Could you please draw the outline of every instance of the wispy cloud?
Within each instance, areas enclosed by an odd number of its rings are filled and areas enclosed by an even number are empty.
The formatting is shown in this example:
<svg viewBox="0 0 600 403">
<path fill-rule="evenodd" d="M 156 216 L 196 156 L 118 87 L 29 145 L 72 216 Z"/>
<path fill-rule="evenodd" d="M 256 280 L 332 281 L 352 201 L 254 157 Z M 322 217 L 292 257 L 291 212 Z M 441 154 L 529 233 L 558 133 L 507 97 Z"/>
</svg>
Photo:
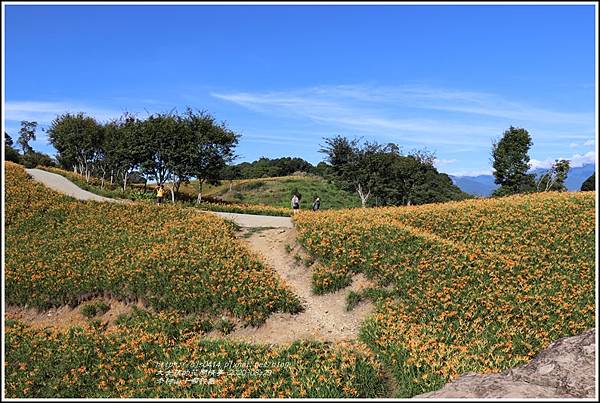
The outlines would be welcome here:
<svg viewBox="0 0 600 403">
<path fill-rule="evenodd" d="M 453 124 L 446 123 L 442 126 L 434 120 L 423 118 L 407 118 L 388 116 L 378 113 L 372 106 L 368 108 L 338 100 L 312 98 L 308 96 L 275 93 L 261 94 L 238 93 L 234 94 L 222 94 L 212 93 L 214 97 L 234 103 L 255 111 L 287 117 L 296 117 L 305 118 L 317 123 L 353 132 L 357 134 L 385 135 L 397 141 L 415 141 L 414 135 L 426 133 L 432 135 L 425 137 L 421 136 L 418 142 L 425 144 L 465 144 L 465 136 L 482 133 L 488 133 L 488 138 L 484 141 L 472 140 L 471 143 L 489 144 L 489 138 L 496 128 L 488 126 Z M 441 134 L 452 134 L 454 137 L 438 136 Z"/>
<path fill-rule="evenodd" d="M 535 169 L 539 168 L 546 169 L 550 168 L 557 158 L 559 160 L 564 159 L 569 160 L 570 164 L 569 164 L 571 168 L 580 167 L 584 165 L 595 163 L 596 159 L 596 151 L 590 151 L 584 154 L 580 154 L 576 153 L 570 157 L 558 157 L 554 159 L 550 158 L 543 160 L 530 159 L 530 165 L 531 169 Z"/>
<path fill-rule="evenodd" d="M 595 145 L 595 140 L 591 139 L 586 141 L 585 141 L 582 143 L 576 143 L 574 142 L 569 144 L 570 149 L 571 148 L 588 147 L 594 147 Z"/>
<path fill-rule="evenodd" d="M 213 97 L 236 104 L 251 110 L 280 117 L 308 119 L 316 123 L 362 134 L 386 137 L 400 142 L 404 141 L 427 145 L 456 145 L 489 146 L 491 138 L 499 137 L 509 124 L 526 125 L 530 130 L 535 129 L 535 137 L 542 139 L 576 139 L 587 138 L 594 133 L 594 112 L 568 112 L 546 109 L 508 100 L 496 95 L 480 92 L 439 89 L 423 86 L 404 86 L 390 87 L 370 85 L 339 85 L 335 86 L 318 86 L 287 91 L 212 93 Z"/>
<path fill-rule="evenodd" d="M 466 170 L 460 170 L 456 171 L 448 172 L 449 175 L 458 176 L 469 176 L 469 177 L 473 176 L 488 175 L 492 175 L 493 173 L 492 169 L 490 168 L 485 168 L 487 169 Z"/>
<path fill-rule="evenodd" d="M 89 116 L 91 116 L 101 121 L 104 121 L 119 117 L 124 111 L 98 107 L 78 103 L 43 101 L 6 101 L 4 106 L 5 118 L 6 121 L 23 121 L 21 120 L 35 121 L 43 125 L 48 124 L 59 115 L 67 112 L 72 113 L 84 112 Z"/>
<path fill-rule="evenodd" d="M 455 159 L 437 159 L 437 157 L 434 161 L 434 165 L 438 168 L 448 165 L 456 163 L 458 161 Z"/>
</svg>

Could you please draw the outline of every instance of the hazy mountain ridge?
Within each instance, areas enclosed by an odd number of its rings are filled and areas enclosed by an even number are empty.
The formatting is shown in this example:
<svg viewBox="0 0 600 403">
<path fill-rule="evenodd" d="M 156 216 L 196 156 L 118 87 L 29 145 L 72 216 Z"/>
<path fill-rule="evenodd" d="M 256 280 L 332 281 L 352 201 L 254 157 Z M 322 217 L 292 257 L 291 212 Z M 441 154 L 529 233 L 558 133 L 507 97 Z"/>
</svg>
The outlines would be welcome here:
<svg viewBox="0 0 600 403">
<path fill-rule="evenodd" d="M 490 196 L 494 190 L 499 186 L 494 183 L 494 175 L 460 176 L 449 175 L 455 185 L 459 187 L 464 192 L 480 196 Z M 582 184 L 585 180 L 595 172 L 595 164 L 586 164 L 580 167 L 575 167 L 570 169 L 566 180 L 566 186 L 569 191 L 579 191 Z M 531 171 L 532 173 L 539 174 L 544 172 L 547 170 L 539 168 Z"/>
</svg>

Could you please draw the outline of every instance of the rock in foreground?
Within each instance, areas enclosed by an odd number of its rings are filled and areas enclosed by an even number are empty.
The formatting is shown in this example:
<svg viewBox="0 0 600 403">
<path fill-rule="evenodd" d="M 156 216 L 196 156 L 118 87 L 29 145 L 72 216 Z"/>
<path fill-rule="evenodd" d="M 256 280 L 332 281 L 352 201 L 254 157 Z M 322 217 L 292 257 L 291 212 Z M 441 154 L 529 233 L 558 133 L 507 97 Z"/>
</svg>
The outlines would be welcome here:
<svg viewBox="0 0 600 403">
<path fill-rule="evenodd" d="M 415 396 L 417 398 L 593 398 L 595 394 L 595 330 L 591 329 L 580 335 L 557 340 L 551 344 L 529 363 L 497 374 L 483 375 L 469 373 L 462 376 L 452 382 L 447 384 L 440 390 Z"/>
</svg>

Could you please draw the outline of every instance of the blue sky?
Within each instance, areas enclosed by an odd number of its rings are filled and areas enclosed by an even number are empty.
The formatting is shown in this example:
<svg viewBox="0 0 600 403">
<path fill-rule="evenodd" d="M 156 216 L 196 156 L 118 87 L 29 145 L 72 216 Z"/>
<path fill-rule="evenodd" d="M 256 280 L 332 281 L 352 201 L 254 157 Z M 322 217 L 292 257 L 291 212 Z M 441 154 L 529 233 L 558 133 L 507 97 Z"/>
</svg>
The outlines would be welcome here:
<svg viewBox="0 0 600 403">
<path fill-rule="evenodd" d="M 20 120 L 36 120 L 44 127 L 59 113 L 83 111 L 104 121 L 128 111 L 143 117 L 150 113 L 190 107 L 208 111 L 243 136 L 238 149 L 239 161 L 250 161 L 260 157 L 299 156 L 315 164 L 324 158 L 318 151 L 323 137 L 337 134 L 399 144 L 405 151 L 424 147 L 436 153 L 439 171 L 457 174 L 490 173 L 490 144 L 511 125 L 528 128 L 535 144 L 530 151 L 533 167 L 546 166 L 556 158 L 571 158 L 573 166 L 595 161 L 595 11 L 593 5 L 511 5 L 261 6 L 139 6 L 31 6 L 5 5 L 5 89 L 4 122 L 6 130 L 16 139 Z M 38 150 L 55 154 L 41 129 L 33 146 Z"/>
</svg>

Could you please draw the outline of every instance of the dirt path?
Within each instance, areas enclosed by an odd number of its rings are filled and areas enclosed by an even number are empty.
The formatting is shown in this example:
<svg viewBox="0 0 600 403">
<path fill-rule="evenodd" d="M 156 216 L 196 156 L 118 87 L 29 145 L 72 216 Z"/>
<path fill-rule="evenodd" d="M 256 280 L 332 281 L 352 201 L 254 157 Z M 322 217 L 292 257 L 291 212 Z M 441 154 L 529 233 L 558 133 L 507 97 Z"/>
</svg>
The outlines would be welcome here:
<svg viewBox="0 0 600 403">
<path fill-rule="evenodd" d="M 373 306 L 367 302 L 362 302 L 350 312 L 346 312 L 346 296 L 350 290 L 357 291 L 372 284 L 361 275 L 355 277 L 352 285 L 342 290 L 320 296 L 312 293 L 311 269 L 295 259 L 294 254 L 304 255 L 301 249 L 296 243 L 295 229 L 278 228 L 254 232 L 247 240 L 250 248 L 262 258 L 263 262 L 276 270 L 281 277 L 300 298 L 305 310 L 298 314 L 275 313 L 270 316 L 264 324 L 259 327 L 249 327 L 238 329 L 226 337 L 230 339 L 261 343 L 276 344 L 288 343 L 300 339 L 308 339 L 326 341 L 344 340 L 356 338 L 362 321 L 372 312 Z M 286 252 L 286 245 L 294 246 L 290 253 Z"/>
<path fill-rule="evenodd" d="M 11 305 L 5 307 L 5 317 L 8 319 L 14 319 L 26 323 L 34 328 L 41 329 L 49 327 L 65 330 L 74 326 L 86 326 L 89 320 L 81 312 L 81 305 L 73 308 L 67 305 L 42 311 L 32 307 L 23 307 Z M 112 326 L 120 314 L 129 314 L 134 306 L 141 309 L 145 308 L 141 302 L 135 304 L 131 303 L 127 303 L 114 299 L 107 299 L 98 298 L 87 301 L 85 303 L 100 301 L 107 303 L 110 307 L 107 312 L 94 318 L 110 326 Z"/>
<path fill-rule="evenodd" d="M 312 289 L 311 268 L 296 260 L 294 256 L 306 257 L 302 249 L 296 242 L 296 235 L 291 218 L 228 213 L 214 213 L 224 218 L 232 220 L 242 227 L 242 233 L 249 246 L 265 264 L 275 269 L 285 282 L 301 300 L 305 310 L 298 314 L 275 313 L 270 316 L 264 324 L 257 328 L 251 327 L 241 328 L 224 337 L 230 339 L 271 344 L 289 343 L 299 339 L 309 339 L 327 341 L 343 340 L 356 338 L 362 321 L 372 312 L 373 306 L 368 302 L 362 302 L 350 312 L 346 312 L 346 295 L 351 291 L 357 291 L 372 284 L 362 275 L 356 275 L 351 286 L 333 293 L 329 293 L 321 296 L 313 294 Z M 12 307 L 7 310 L 8 316 L 20 319 L 38 326 L 80 324 L 86 322 L 78 310 L 65 307 L 40 313 L 31 309 Z M 81 200 L 90 200 L 116 202 L 121 201 L 99 196 L 84 190 L 60 175 L 37 169 L 26 170 L 34 179 L 55 190 Z M 114 320 L 114 315 L 128 311 L 130 307 L 111 300 L 111 309 L 103 319 L 109 321 Z M 292 247 L 291 253 L 286 251 L 286 244 Z M 210 336 L 222 338 L 220 333 Z"/>
</svg>

